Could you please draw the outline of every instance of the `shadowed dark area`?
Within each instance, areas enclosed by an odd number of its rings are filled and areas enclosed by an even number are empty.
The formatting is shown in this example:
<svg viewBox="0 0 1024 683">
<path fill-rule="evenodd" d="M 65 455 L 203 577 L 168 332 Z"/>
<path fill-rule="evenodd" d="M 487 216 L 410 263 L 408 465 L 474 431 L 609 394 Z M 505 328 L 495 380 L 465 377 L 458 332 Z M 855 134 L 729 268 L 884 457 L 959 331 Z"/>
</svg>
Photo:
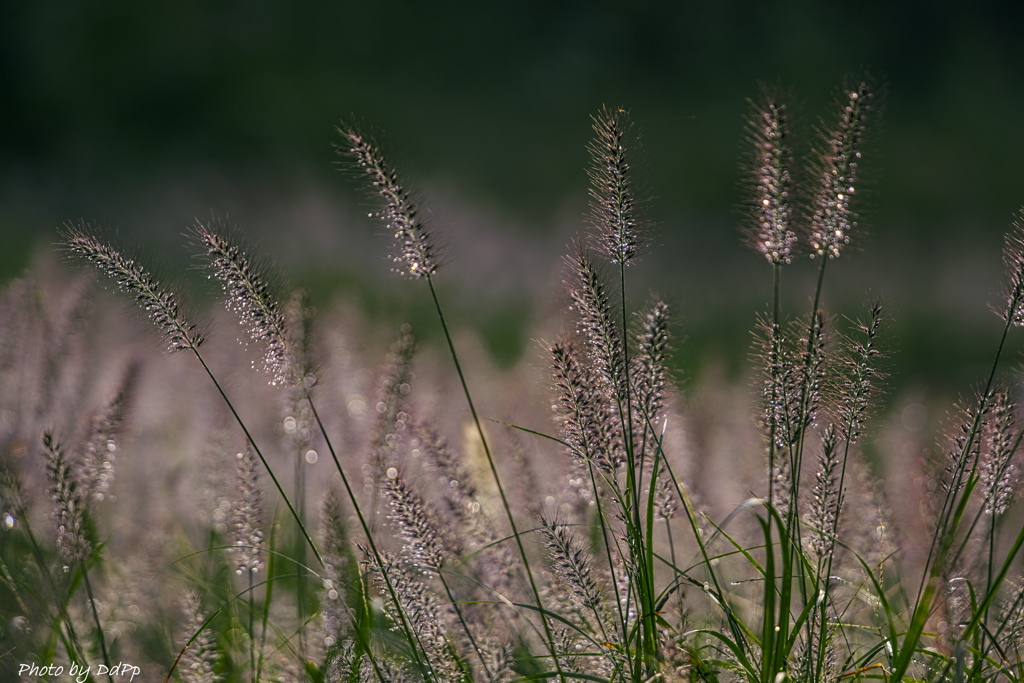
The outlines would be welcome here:
<svg viewBox="0 0 1024 683">
<path fill-rule="evenodd" d="M 745 326 L 769 294 L 754 255 L 738 245 L 738 163 L 747 99 L 762 80 L 791 88 L 803 102 L 803 139 L 809 142 L 843 75 L 867 69 L 889 90 L 885 116 L 865 163 L 870 196 L 861 206 L 871 237 L 855 236 L 853 245 L 866 251 L 837 266 L 832 297 L 861 301 L 867 290 L 881 292 L 922 317 L 978 315 L 998 285 L 985 275 L 997 267 L 1001 235 L 1024 197 L 1016 168 L 1024 154 L 1024 135 L 1018 123 L 1024 89 L 1021 7 L 1005 2 L 961 8 L 922 3 L 865 2 L 854 7 L 797 1 L 700 7 L 670 2 L 620 3 L 449 2 L 439 6 L 388 1 L 368 3 L 263 2 L 146 6 L 114 0 L 79 3 L 7 4 L 0 10 L 0 75 L 6 104 L 0 111 L 0 276 L 7 281 L 27 266 L 34 248 L 47 249 L 60 223 L 81 218 L 117 228 L 178 266 L 186 263 L 179 236 L 192 219 L 226 215 L 255 237 L 294 280 L 309 283 L 366 282 L 364 289 L 395 291 L 383 260 L 387 248 L 365 216 L 365 201 L 336 170 L 334 125 L 352 117 L 384 138 L 386 148 L 434 210 L 461 288 L 524 309 L 524 293 L 547 293 L 560 282 L 558 256 L 584 224 L 589 117 L 603 104 L 628 107 L 645 141 L 644 165 L 658 250 L 645 261 L 651 288 L 680 297 L 697 348 L 715 330 Z M 906 344 L 923 368 L 940 350 L 923 337 Z M 522 348 L 494 336 L 494 349 Z"/>
</svg>

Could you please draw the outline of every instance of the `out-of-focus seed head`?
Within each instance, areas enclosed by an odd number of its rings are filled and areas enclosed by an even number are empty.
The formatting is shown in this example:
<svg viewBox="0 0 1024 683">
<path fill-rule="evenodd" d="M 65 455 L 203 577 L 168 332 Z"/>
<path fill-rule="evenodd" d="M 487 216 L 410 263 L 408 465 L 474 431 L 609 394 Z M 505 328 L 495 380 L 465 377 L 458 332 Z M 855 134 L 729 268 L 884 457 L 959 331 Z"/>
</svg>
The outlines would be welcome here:
<svg viewBox="0 0 1024 683">
<path fill-rule="evenodd" d="M 186 623 L 182 636 L 186 640 L 196 636 L 191 645 L 183 651 L 178 671 L 184 683 L 211 683 L 216 680 L 214 669 L 218 654 L 212 630 L 208 626 L 204 628 L 207 616 L 203 611 L 201 598 L 194 590 L 188 590 L 182 600 L 182 606 L 185 613 Z"/>
<path fill-rule="evenodd" d="M 88 537 L 87 520 L 87 500 L 79 488 L 71 464 L 66 457 L 63 449 L 50 431 L 43 434 L 43 454 L 50 483 L 50 491 L 54 507 L 53 515 L 57 531 L 57 548 L 62 559 L 69 564 L 87 561 L 92 552 L 92 543 Z"/>
<path fill-rule="evenodd" d="M 985 496 L 984 508 L 986 513 L 992 515 L 1001 515 L 1006 512 L 1017 490 L 1018 476 L 1018 466 L 1014 458 L 1019 446 L 1019 430 L 1016 423 L 1017 405 L 1010 399 L 1005 391 L 997 391 L 993 397 L 990 418 L 985 425 L 981 440 L 981 453 L 979 461 L 979 481 Z"/>
<path fill-rule="evenodd" d="M 94 414 L 89 434 L 82 448 L 79 479 L 83 498 L 89 501 L 99 502 L 105 498 L 113 483 L 115 475 L 115 462 L 124 420 L 131 400 L 138 369 L 138 365 L 132 365 L 126 374 L 117 395 L 101 410 Z"/>
<path fill-rule="evenodd" d="M 403 475 L 396 469 L 384 480 L 384 489 L 390 503 L 390 520 L 397 528 L 405 543 L 403 550 L 404 556 L 412 561 L 415 565 L 435 570 L 449 563 L 458 553 L 455 540 L 444 533 L 447 528 L 437 522 L 437 517 L 420 496 L 405 480 Z"/>
<path fill-rule="evenodd" d="M 234 549 L 237 563 L 236 574 L 257 573 L 262 568 L 264 547 L 262 491 L 259 481 L 259 463 L 252 449 L 247 445 L 245 450 L 237 453 L 237 488 L 233 529 Z"/>
</svg>

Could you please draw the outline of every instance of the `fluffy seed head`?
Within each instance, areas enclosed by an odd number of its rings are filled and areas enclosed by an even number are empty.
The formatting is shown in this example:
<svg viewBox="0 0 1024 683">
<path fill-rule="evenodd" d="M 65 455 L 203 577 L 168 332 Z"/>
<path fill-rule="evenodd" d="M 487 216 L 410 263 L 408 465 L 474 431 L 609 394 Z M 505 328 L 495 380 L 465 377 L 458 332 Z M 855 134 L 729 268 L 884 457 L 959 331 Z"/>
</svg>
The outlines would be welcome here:
<svg viewBox="0 0 1024 683">
<path fill-rule="evenodd" d="M 862 433 L 869 409 L 878 392 L 878 382 L 885 377 L 876 367 L 878 360 L 882 353 L 878 346 L 878 336 L 883 324 L 882 305 L 876 302 L 871 308 L 868 319 L 858 324 L 859 332 L 858 338 L 846 339 L 844 358 L 845 371 L 839 383 L 835 398 L 837 425 L 843 438 L 851 442 L 857 441 Z"/>
<path fill-rule="evenodd" d="M 320 507 L 321 529 L 321 547 L 325 561 L 323 589 L 321 594 L 322 606 L 319 622 L 321 642 L 329 649 L 340 641 L 351 624 L 351 617 L 345 597 L 348 583 L 356 571 L 353 553 L 351 549 L 347 521 L 347 511 L 340 488 L 333 484 L 325 495 Z"/>
<path fill-rule="evenodd" d="M 551 348 L 553 383 L 558 402 L 553 406 L 562 431 L 562 437 L 569 446 L 571 454 L 582 461 L 591 461 L 602 471 L 611 475 L 624 460 L 624 450 L 616 434 L 614 414 L 604 392 L 593 391 L 597 380 L 592 369 L 577 345 L 570 340 L 554 344 Z"/>
<path fill-rule="evenodd" d="M 63 233 L 63 244 L 69 252 L 92 263 L 115 282 L 122 291 L 133 296 L 137 305 L 143 310 L 164 336 L 169 351 L 196 350 L 204 339 L 195 324 L 188 321 L 180 311 L 178 300 L 173 293 L 163 288 L 153 276 L 133 259 L 129 258 L 116 249 L 95 237 L 87 224 L 83 223 L 76 227 L 67 225 Z"/>
<path fill-rule="evenodd" d="M 597 581 L 593 567 L 593 558 L 589 551 L 564 524 L 542 517 L 538 528 L 542 536 L 552 568 L 571 590 L 573 601 L 589 610 L 597 610 L 603 603 L 602 592 Z"/>
<path fill-rule="evenodd" d="M 753 148 L 751 173 L 749 183 L 752 192 L 751 223 L 746 232 L 754 248 L 773 264 L 787 264 L 791 261 L 797 237 L 791 227 L 792 215 L 791 203 L 793 186 L 788 107 L 775 92 L 765 87 L 761 103 L 753 104 L 753 109 L 748 125 L 749 138 Z"/>
<path fill-rule="evenodd" d="M 598 378 L 604 385 L 604 389 L 612 396 L 625 397 L 625 369 L 620 332 L 613 317 L 612 303 L 601 274 L 583 249 L 578 247 L 576 257 L 567 259 L 571 273 L 570 294 L 574 308 L 579 316 L 578 331 L 589 343 L 589 351 L 595 362 Z"/>
<path fill-rule="evenodd" d="M 1008 280 L 1004 295 L 1005 306 L 998 308 L 993 308 L 1001 318 L 1016 326 L 1024 326 L 1024 207 L 1022 207 L 1012 224 L 1012 230 L 1006 235 L 1003 256 Z"/>
<path fill-rule="evenodd" d="M 186 641 L 198 632 L 198 634 L 182 655 L 178 669 L 184 683 L 211 683 L 216 680 L 214 669 L 217 658 L 217 650 L 213 634 L 210 629 L 203 626 L 207 618 L 202 609 L 201 599 L 196 592 L 188 590 L 181 603 L 186 617 L 186 625 L 182 635 Z"/>
<path fill-rule="evenodd" d="M 396 250 L 392 258 L 398 272 L 414 278 L 428 277 L 435 273 L 439 265 L 436 250 L 431 235 L 423 221 L 418 217 L 418 210 L 409 192 L 400 184 L 396 170 L 390 166 L 379 148 L 373 141 L 352 126 L 338 127 L 344 142 L 336 147 L 339 154 L 352 158 L 368 184 L 368 190 L 383 206 L 376 214 L 393 236 Z"/>
<path fill-rule="evenodd" d="M 370 566 L 377 589 L 388 596 L 384 604 L 384 612 L 393 624 L 392 628 L 397 631 L 404 620 L 416 636 L 417 645 L 422 648 L 429 671 L 424 677 L 427 681 L 462 683 L 467 680 L 465 673 L 454 659 L 449 635 L 454 617 L 451 605 L 440 602 L 435 594 L 426 583 L 426 576 L 422 569 L 404 562 L 397 562 L 384 553 L 384 567 L 372 561 Z M 397 596 L 399 604 L 395 604 L 386 588 L 385 572 Z M 389 680 L 407 680 L 403 677 Z"/>
<path fill-rule="evenodd" d="M 226 307 L 238 316 L 239 321 L 251 341 L 261 346 L 263 350 L 262 366 L 270 377 L 270 384 L 275 385 L 291 381 L 288 347 L 286 341 L 284 318 L 261 270 L 233 241 L 226 236 L 227 231 L 224 226 L 197 221 L 191 230 L 192 236 L 203 252 L 199 255 L 207 261 L 213 275 L 221 284 L 226 297 Z"/>
<path fill-rule="evenodd" d="M 669 351 L 670 333 L 670 325 L 668 305 L 658 299 L 640 314 L 636 336 L 636 354 L 632 360 L 633 364 L 632 374 L 634 386 L 633 396 L 641 418 L 654 422 L 661 410 L 664 403 L 667 380 L 666 358 Z"/>
<path fill-rule="evenodd" d="M 408 398 L 413 378 L 412 363 L 415 352 L 415 339 L 408 325 L 403 325 L 399 339 L 393 343 L 381 372 L 377 401 L 375 407 L 378 417 L 370 435 L 370 449 L 366 472 L 365 486 L 370 490 L 376 489 L 388 469 L 406 449 L 406 429 L 410 420 L 410 409 Z"/>
<path fill-rule="evenodd" d="M 859 165 L 861 161 L 866 123 L 875 106 L 875 93 L 867 81 L 861 81 L 855 85 L 844 89 L 839 102 L 840 109 L 836 120 L 829 131 L 823 133 L 823 144 L 818 153 L 818 165 L 819 184 L 811 207 L 810 244 L 813 256 L 837 258 L 850 240 L 850 231 L 856 227 L 856 214 L 853 209 L 853 200 L 860 183 Z"/>
<path fill-rule="evenodd" d="M 764 428 L 777 448 L 783 448 L 797 442 L 801 434 L 816 420 L 826 376 L 829 357 L 824 331 L 826 323 L 819 310 L 808 319 L 795 321 L 785 329 L 777 324 L 762 321 L 760 342 L 763 371 Z"/>
<path fill-rule="evenodd" d="M 1019 445 L 1019 431 L 1016 426 L 1016 404 L 1001 390 L 993 396 L 990 418 L 985 426 L 981 442 L 981 453 L 979 461 L 979 470 L 980 484 L 985 494 L 985 513 L 993 515 L 1001 515 L 1008 509 L 1017 487 L 1017 466 L 1013 459 Z"/>
<path fill-rule="evenodd" d="M 983 439 L 978 436 L 988 429 L 995 392 L 991 389 L 986 393 L 980 394 L 975 402 L 969 405 L 961 403 L 956 406 L 944 433 L 943 451 L 946 457 L 944 486 L 951 491 L 960 491 L 964 486 L 968 478 L 968 473 L 973 469 L 981 454 Z"/>
<path fill-rule="evenodd" d="M 681 505 L 671 474 L 664 458 L 659 461 L 654 503 L 656 518 L 662 520 L 670 520 L 674 518 Z"/>
<path fill-rule="evenodd" d="M 808 515 L 811 535 L 810 548 L 820 557 L 825 557 L 831 554 L 835 545 L 835 532 L 842 505 L 842 492 L 838 487 L 839 470 L 841 466 L 840 458 L 841 454 L 834 425 L 830 424 L 824 432 L 813 491 L 813 501 Z"/>
<path fill-rule="evenodd" d="M 443 525 L 437 523 L 436 515 L 428 507 L 420 495 L 409 486 L 401 475 L 397 473 L 394 478 L 388 477 L 383 484 L 390 503 L 390 519 L 397 528 L 405 542 L 404 555 L 417 566 L 438 569 L 448 563 L 457 553 L 452 550 L 453 541 L 443 534 Z"/>
<path fill-rule="evenodd" d="M 592 159 L 592 166 L 589 174 L 592 182 L 590 219 L 595 232 L 595 247 L 611 261 L 628 265 L 634 258 L 641 246 L 643 227 L 637 216 L 638 203 L 633 188 L 632 173 L 627 146 L 632 127 L 627 110 L 604 107 L 593 119 L 594 140 L 588 146 Z"/>
</svg>

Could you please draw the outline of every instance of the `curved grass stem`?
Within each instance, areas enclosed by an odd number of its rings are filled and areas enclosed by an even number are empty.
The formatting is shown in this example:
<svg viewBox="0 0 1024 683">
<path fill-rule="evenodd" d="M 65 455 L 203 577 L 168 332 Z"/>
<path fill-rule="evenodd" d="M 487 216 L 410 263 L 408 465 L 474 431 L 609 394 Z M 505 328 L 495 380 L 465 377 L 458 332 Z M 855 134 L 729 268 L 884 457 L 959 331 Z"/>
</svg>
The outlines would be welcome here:
<svg viewBox="0 0 1024 683">
<path fill-rule="evenodd" d="M 426 274 L 426 279 L 433 302 L 465 397 L 477 432 L 500 497 L 518 549 L 524 564 L 525 571 L 539 611 L 550 655 L 560 680 L 565 683 L 565 674 L 561 666 L 550 625 L 546 616 L 539 590 L 517 526 L 503 485 L 465 377 L 431 274 Z"/>
</svg>

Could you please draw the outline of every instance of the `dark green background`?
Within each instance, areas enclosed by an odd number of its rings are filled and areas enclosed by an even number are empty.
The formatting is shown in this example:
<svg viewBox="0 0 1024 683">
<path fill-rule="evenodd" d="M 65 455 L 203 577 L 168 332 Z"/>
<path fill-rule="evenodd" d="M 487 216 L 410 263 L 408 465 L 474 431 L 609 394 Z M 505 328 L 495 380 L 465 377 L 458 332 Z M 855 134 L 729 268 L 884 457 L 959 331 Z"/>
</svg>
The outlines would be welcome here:
<svg viewBox="0 0 1024 683">
<path fill-rule="evenodd" d="M 768 270 L 738 239 L 738 170 L 746 98 L 756 95 L 758 80 L 790 86 L 801 97 L 807 131 L 825 111 L 843 74 L 868 69 L 888 85 L 886 116 L 866 161 L 871 190 L 865 208 L 872 235 L 834 265 L 829 299 L 836 309 L 853 311 L 868 291 L 884 293 L 894 304 L 900 371 L 923 382 L 940 373 L 956 385 L 977 376 L 999 323 L 985 308 L 1000 288 L 998 248 L 1013 213 L 1024 200 L 1024 6 L 1018 3 L 820 2 L 793 0 L 775 3 L 601 2 L 157 2 L 95 1 L 2 3 L 0 11 L 0 279 L 7 281 L 28 266 L 34 251 L 48 251 L 61 222 L 82 218 L 115 227 L 173 264 L 185 261 L 180 234 L 193 218 L 227 214 L 256 236 L 295 281 L 360 294 L 368 304 L 413 317 L 419 301 L 385 276 L 386 243 L 376 239 L 353 183 L 335 170 L 333 126 L 349 116 L 386 133 L 387 147 L 445 215 L 454 214 L 537 248 L 535 271 L 519 260 L 495 280 L 528 282 L 527 289 L 487 284 L 471 267 L 478 244 L 467 238 L 450 243 L 450 287 L 494 295 L 497 305 L 466 296 L 460 314 L 484 327 L 492 346 L 507 358 L 529 343 L 521 323 L 537 310 L 532 293 L 557 287 L 557 254 L 584 223 L 589 116 L 603 104 L 628 107 L 643 134 L 657 250 L 645 260 L 636 293 L 654 286 L 685 311 L 692 360 L 721 355 L 727 364 L 743 363 L 751 319 L 768 299 Z M 789 284 L 807 283 L 811 270 L 805 263 L 786 272 Z M 794 311 L 808 300 L 807 289 L 793 289 L 788 301 Z"/>
</svg>

